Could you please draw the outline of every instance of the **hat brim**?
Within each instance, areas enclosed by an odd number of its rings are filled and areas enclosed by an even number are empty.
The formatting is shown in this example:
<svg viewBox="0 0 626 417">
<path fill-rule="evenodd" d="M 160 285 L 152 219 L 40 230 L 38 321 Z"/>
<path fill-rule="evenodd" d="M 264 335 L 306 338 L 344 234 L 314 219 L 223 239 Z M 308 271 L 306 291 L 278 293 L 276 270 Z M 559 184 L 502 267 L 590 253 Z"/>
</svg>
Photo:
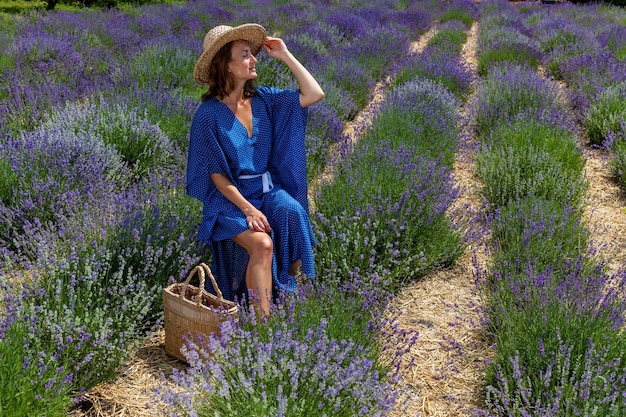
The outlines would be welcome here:
<svg viewBox="0 0 626 417">
<path fill-rule="evenodd" d="M 240 40 L 246 40 L 250 46 L 252 54 L 255 55 L 259 53 L 267 37 L 267 31 L 263 26 L 253 23 L 247 23 L 232 28 L 220 35 L 213 43 L 210 47 L 203 51 L 195 65 L 193 75 L 195 82 L 201 85 L 209 85 L 209 81 L 208 74 L 211 63 L 218 51 L 224 46 L 230 42 Z"/>
</svg>

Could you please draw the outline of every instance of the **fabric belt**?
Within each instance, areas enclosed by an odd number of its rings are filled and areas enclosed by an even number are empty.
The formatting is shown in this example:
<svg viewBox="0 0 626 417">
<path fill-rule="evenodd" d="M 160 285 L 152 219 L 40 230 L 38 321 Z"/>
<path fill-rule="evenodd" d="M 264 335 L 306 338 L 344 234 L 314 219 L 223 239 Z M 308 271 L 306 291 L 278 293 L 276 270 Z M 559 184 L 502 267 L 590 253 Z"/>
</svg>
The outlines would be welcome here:
<svg viewBox="0 0 626 417">
<path fill-rule="evenodd" d="M 240 179 L 253 179 L 261 177 L 262 181 L 263 189 L 263 193 L 266 193 L 273 189 L 274 185 L 272 181 L 271 175 L 270 173 L 266 171 L 266 172 L 261 174 L 245 175 L 241 175 L 237 178 Z"/>
</svg>

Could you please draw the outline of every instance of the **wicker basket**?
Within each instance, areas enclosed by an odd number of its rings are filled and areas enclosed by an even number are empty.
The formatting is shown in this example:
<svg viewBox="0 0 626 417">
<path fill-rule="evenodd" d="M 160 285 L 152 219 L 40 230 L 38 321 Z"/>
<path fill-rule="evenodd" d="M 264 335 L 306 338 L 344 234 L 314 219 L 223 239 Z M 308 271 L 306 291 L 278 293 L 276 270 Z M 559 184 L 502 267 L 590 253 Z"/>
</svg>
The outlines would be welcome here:
<svg viewBox="0 0 626 417">
<path fill-rule="evenodd" d="M 239 311 L 237 304 L 224 298 L 207 264 L 201 263 L 192 270 L 184 282 L 172 284 L 163 290 L 165 340 L 165 352 L 181 360 L 187 361 L 180 350 L 186 338 L 197 334 L 206 335 L 213 333 L 220 334 L 220 323 L 238 317 Z M 205 274 L 209 277 L 218 296 L 213 295 L 205 290 Z M 199 279 L 199 288 L 189 285 L 190 280 L 197 272 Z"/>
</svg>

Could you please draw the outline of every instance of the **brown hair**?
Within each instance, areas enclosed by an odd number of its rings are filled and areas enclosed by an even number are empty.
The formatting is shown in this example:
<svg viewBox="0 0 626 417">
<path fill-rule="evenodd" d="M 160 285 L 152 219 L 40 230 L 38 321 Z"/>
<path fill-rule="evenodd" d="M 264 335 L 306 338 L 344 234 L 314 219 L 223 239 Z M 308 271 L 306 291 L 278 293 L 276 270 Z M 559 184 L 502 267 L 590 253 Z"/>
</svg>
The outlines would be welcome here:
<svg viewBox="0 0 626 417">
<path fill-rule="evenodd" d="M 221 100 L 231 92 L 234 87 L 232 78 L 228 70 L 228 65 L 232 58 L 231 52 L 234 42 L 230 42 L 225 45 L 217 52 L 210 65 L 208 73 L 209 81 L 209 88 L 207 92 L 202 95 L 202 102 L 211 97 L 215 97 Z M 254 80 L 247 80 L 244 86 L 244 97 L 252 97 L 256 92 Z"/>
</svg>

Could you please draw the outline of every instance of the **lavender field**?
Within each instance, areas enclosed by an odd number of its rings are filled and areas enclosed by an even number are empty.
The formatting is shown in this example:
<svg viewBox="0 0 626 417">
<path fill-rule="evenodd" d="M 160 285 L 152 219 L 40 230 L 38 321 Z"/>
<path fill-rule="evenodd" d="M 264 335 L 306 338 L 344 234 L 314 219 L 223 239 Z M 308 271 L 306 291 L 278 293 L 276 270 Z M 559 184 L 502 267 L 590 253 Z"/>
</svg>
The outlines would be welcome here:
<svg viewBox="0 0 626 417">
<path fill-rule="evenodd" d="M 331 416 L 626 416 L 626 346 L 624 337 L 626 266 L 626 11 L 612 6 L 457 0 L 318 2 L 182 2 L 109 10 L 60 11 L 1 16 L 0 93 L 0 416 Z M 310 108 L 306 139 L 317 277 L 273 305 L 270 318 L 262 322 L 244 309 L 240 323 L 226 323 L 220 337 L 192 340 L 186 348 L 187 365 L 163 353 L 162 288 L 183 279 L 198 262 L 210 262 L 210 251 L 195 240 L 202 207 L 183 190 L 188 136 L 192 116 L 204 91 L 190 77 L 206 31 L 216 25 L 258 22 L 280 37 L 321 83 L 326 99 Z M 287 69 L 259 53 L 258 83 L 289 89 L 296 85 Z"/>
</svg>

